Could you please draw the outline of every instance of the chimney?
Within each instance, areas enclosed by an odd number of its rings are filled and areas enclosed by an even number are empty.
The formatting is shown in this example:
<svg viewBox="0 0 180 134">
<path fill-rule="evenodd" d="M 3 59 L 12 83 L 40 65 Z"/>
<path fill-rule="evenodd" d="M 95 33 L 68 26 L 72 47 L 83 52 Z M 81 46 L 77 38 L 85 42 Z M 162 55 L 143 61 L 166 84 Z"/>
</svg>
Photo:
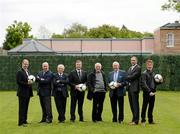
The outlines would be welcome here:
<svg viewBox="0 0 180 134">
<path fill-rule="evenodd" d="M 176 20 L 175 23 L 178 24 L 179 24 L 179 21 Z"/>
</svg>

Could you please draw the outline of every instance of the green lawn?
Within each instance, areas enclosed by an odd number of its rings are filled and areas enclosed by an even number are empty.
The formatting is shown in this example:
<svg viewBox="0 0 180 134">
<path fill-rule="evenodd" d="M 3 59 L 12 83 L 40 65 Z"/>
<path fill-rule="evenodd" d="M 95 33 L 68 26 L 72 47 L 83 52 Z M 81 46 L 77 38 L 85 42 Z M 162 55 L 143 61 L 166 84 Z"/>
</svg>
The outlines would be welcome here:
<svg viewBox="0 0 180 134">
<path fill-rule="evenodd" d="M 1 91 L 0 94 L 0 134 L 47 134 L 45 133 L 54 134 L 131 134 L 129 133 L 138 134 L 153 134 L 151 133 L 160 134 L 176 134 L 180 133 L 180 92 L 157 92 L 154 113 L 155 120 L 158 124 L 152 125 L 147 124 L 144 128 L 141 125 L 133 126 L 128 125 L 128 123 L 131 119 L 131 115 L 127 95 L 125 98 L 125 117 L 124 124 L 112 123 L 112 116 L 108 94 L 107 93 L 104 105 L 103 116 L 103 122 L 95 123 L 91 122 L 91 118 L 92 102 L 85 99 L 84 110 L 84 117 L 86 122 L 79 122 L 77 117 L 76 123 L 71 123 L 69 120 L 69 97 L 68 99 L 66 117 L 66 122 L 63 124 L 59 124 L 57 119 L 57 115 L 56 108 L 54 104 L 54 99 L 52 99 L 53 109 L 53 113 L 54 119 L 52 124 L 38 124 L 41 118 L 41 111 L 38 97 L 35 92 L 33 98 L 31 98 L 29 109 L 28 120 L 28 127 L 17 127 L 17 113 L 18 103 L 16 95 L 16 92 L 12 91 Z M 140 108 L 142 104 L 142 92 L 140 95 Z"/>
</svg>

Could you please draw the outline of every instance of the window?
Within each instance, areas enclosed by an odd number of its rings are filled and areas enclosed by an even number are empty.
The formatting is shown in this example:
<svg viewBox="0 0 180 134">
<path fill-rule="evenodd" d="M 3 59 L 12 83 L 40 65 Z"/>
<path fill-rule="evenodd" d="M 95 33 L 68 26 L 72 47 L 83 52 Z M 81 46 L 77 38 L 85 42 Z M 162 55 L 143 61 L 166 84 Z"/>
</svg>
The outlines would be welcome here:
<svg viewBox="0 0 180 134">
<path fill-rule="evenodd" d="M 167 45 L 165 46 L 170 47 L 174 47 L 174 34 L 170 33 L 168 33 L 167 36 Z"/>
</svg>

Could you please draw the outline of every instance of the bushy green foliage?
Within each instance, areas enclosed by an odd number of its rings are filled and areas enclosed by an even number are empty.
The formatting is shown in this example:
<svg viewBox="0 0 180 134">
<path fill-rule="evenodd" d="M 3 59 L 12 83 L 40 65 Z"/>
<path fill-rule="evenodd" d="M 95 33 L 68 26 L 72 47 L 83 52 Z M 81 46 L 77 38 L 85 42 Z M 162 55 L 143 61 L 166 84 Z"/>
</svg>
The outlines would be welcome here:
<svg viewBox="0 0 180 134">
<path fill-rule="evenodd" d="M 0 89 L 8 90 L 9 89 L 16 89 L 16 85 L 15 78 L 17 70 L 21 67 L 21 60 L 24 58 L 28 58 L 30 61 L 30 69 L 32 73 L 32 74 L 36 75 L 39 70 L 40 72 L 42 62 L 48 61 L 50 68 L 53 72 L 56 72 L 56 69 L 57 65 L 61 63 L 65 65 L 66 69 L 64 70 L 68 73 L 72 70 L 74 69 L 76 59 L 81 59 L 83 62 L 83 67 L 88 73 L 92 71 L 94 69 L 94 65 L 97 61 L 101 63 L 106 74 L 107 75 L 112 69 L 112 61 L 116 61 L 120 62 L 121 68 L 123 70 L 127 70 L 130 66 L 130 57 L 132 56 L 105 56 L 99 55 L 101 56 L 1 56 L 0 59 L 0 78 L 1 76 L 0 83 Z M 180 55 L 171 55 L 163 56 L 157 55 L 145 56 L 137 55 L 139 64 L 142 66 L 142 71 L 146 70 L 145 69 L 145 64 L 144 64 L 147 59 L 150 58 L 154 61 L 154 69 L 155 73 L 161 73 L 164 78 L 164 83 L 158 87 L 161 90 L 179 90 L 180 88 Z"/>
</svg>

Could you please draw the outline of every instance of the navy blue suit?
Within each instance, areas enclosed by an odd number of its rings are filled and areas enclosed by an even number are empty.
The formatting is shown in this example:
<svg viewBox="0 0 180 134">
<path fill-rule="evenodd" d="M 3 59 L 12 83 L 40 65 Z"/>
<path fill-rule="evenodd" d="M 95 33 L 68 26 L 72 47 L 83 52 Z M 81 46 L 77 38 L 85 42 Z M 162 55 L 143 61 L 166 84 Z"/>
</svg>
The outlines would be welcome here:
<svg viewBox="0 0 180 134">
<path fill-rule="evenodd" d="M 38 83 L 38 93 L 40 100 L 40 102 L 42 110 L 42 118 L 41 122 L 48 122 L 48 123 L 52 122 L 52 114 L 51 99 L 51 88 L 53 76 L 53 73 L 50 71 L 45 72 L 41 71 L 37 74 L 36 80 Z"/>
<path fill-rule="evenodd" d="M 112 113 L 113 113 L 113 117 L 112 121 L 115 122 L 117 122 L 117 104 L 118 102 L 119 111 L 119 115 L 118 119 L 120 123 L 121 122 L 124 120 L 124 96 L 126 91 L 124 87 L 126 84 L 125 78 L 126 76 L 126 72 L 122 70 L 120 70 L 116 73 L 118 73 L 116 80 L 114 79 L 115 71 L 110 72 L 109 74 L 108 81 L 109 83 L 113 81 L 115 81 L 122 84 L 121 85 L 121 86 L 115 89 L 110 89 L 109 95 L 111 103 Z"/>
<path fill-rule="evenodd" d="M 60 74 L 56 73 L 54 76 L 53 81 L 53 90 L 52 94 L 54 97 L 55 102 L 58 113 L 59 114 L 58 118 L 59 122 L 61 122 L 65 121 L 65 116 L 66 106 L 66 102 L 68 95 L 69 97 L 68 93 L 67 86 L 69 82 L 67 74 Z"/>
</svg>

